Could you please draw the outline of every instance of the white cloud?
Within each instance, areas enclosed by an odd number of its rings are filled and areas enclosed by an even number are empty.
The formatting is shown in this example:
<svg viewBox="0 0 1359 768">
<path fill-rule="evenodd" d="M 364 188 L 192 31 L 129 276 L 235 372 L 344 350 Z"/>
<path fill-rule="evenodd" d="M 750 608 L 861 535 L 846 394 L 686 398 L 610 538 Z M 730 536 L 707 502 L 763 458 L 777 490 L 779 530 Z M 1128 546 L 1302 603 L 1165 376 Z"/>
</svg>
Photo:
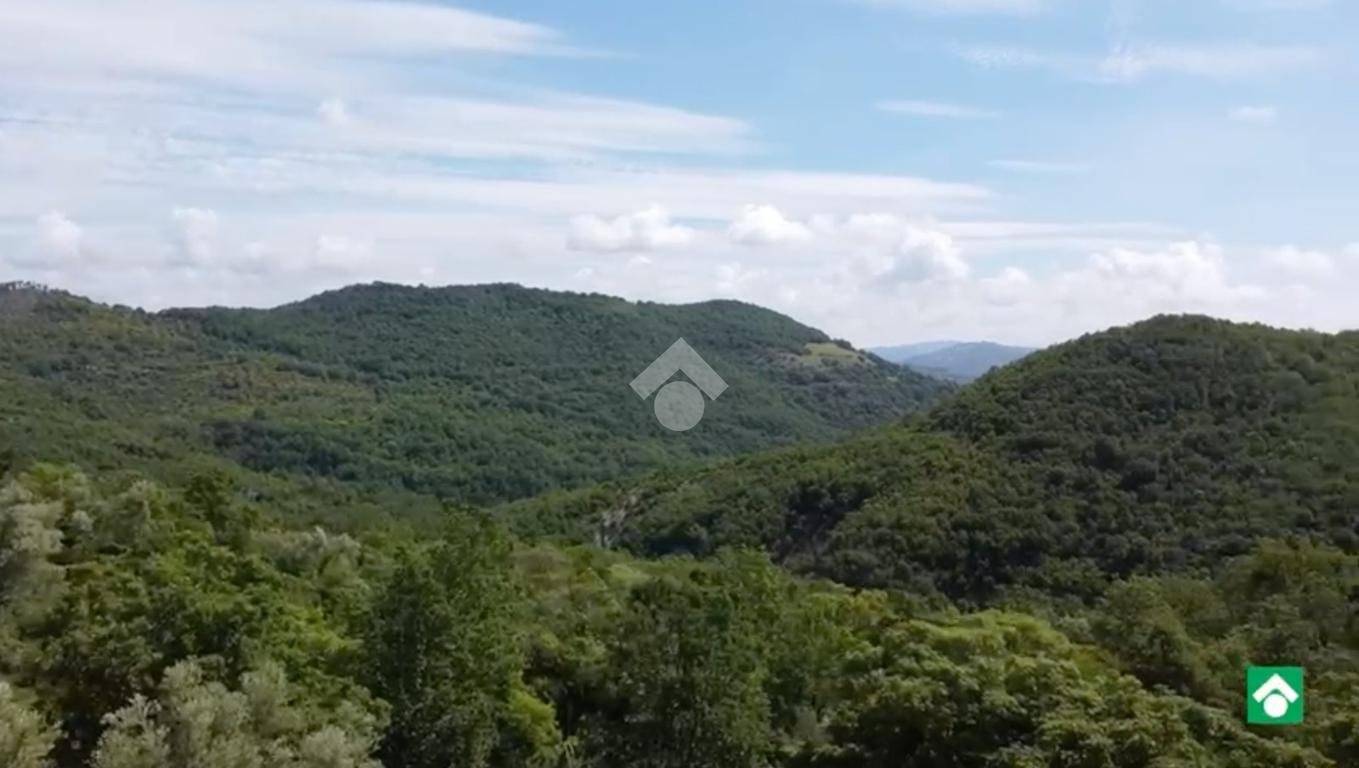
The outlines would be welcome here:
<svg viewBox="0 0 1359 768">
<path fill-rule="evenodd" d="M 1188 241 L 1170 245 L 1162 250 L 1152 251 L 1117 249 L 1092 256 L 1088 273 L 1104 284 L 1136 292 L 1138 302 L 1157 311 L 1172 311 L 1179 306 L 1188 311 L 1263 296 L 1263 290 L 1257 286 L 1233 284 L 1228 278 L 1222 248 L 1216 244 Z"/>
<path fill-rule="evenodd" d="M 1272 125 L 1278 120 L 1278 109 L 1272 106 L 1242 106 L 1232 109 L 1229 113 L 1229 117 L 1232 121 L 1258 125 Z"/>
<path fill-rule="evenodd" d="M 692 242 L 695 236 L 695 230 L 671 223 L 669 212 L 662 207 L 654 205 L 639 211 L 609 219 L 594 215 L 583 215 L 572 218 L 568 246 L 571 250 L 605 252 L 632 251 L 647 251 L 685 246 Z"/>
<path fill-rule="evenodd" d="M 10 76 L 105 77 L 108 73 L 146 78 L 184 79 L 274 90 L 344 83 L 353 70 L 335 65 L 341 59 L 443 56 L 466 52 L 527 55 L 565 52 L 558 33 L 545 27 L 431 3 L 354 0 L 294 0 L 284 9 L 269 0 L 240 0 L 225 4 L 207 0 L 71 0 L 62 4 L 8 3 L 0 6 L 0 29 L 5 30 L 0 66 Z M 52 56 L 52 41 L 61 41 L 61 56 Z M 364 78 L 379 74 L 369 70 Z"/>
<path fill-rule="evenodd" d="M 369 265 L 373 257 L 373 246 L 371 242 L 357 239 L 342 235 L 324 234 L 317 237 L 312 251 L 313 265 L 319 269 L 346 272 L 353 272 Z"/>
<path fill-rule="evenodd" d="M 1224 80 L 1266 77 L 1292 73 L 1318 67 L 1326 58 L 1319 49 L 1306 46 L 1267 45 L 1250 43 L 1158 43 L 1121 44 L 1100 55 L 1058 53 L 1018 47 L 990 46 L 965 46 L 954 51 L 961 59 L 988 69 L 1029 69 L 1049 71 L 1076 80 L 1107 83 L 1136 83 L 1153 76 L 1168 75 Z"/>
<path fill-rule="evenodd" d="M 1025 270 L 1012 266 L 1006 266 L 996 275 L 980 279 L 979 284 L 982 295 L 988 304 L 996 306 L 1012 306 L 1032 297 L 1034 281 Z"/>
<path fill-rule="evenodd" d="M 727 295 L 738 294 L 750 283 L 764 279 L 768 274 L 767 270 L 757 269 L 749 269 L 739 262 L 729 262 L 718 266 L 716 270 L 716 279 L 715 288 L 720 295 Z"/>
<path fill-rule="evenodd" d="M 1038 210 L 1044 201 L 999 196 L 983 185 L 907 175 L 770 170 L 772 156 L 728 160 L 763 149 L 754 127 L 741 119 L 653 103 L 557 92 L 498 79 L 524 67 L 486 66 L 488 57 L 578 54 L 556 30 L 430 3 L 352 0 L 243 1 L 226 5 L 205 0 L 71 0 L 0 5 L 0 250 L 7 269 L 102 298 L 149 306 L 278 303 L 357 280 L 440 283 L 518 281 L 550 287 L 581 287 L 652 300 L 693 301 L 720 293 L 782 309 L 836 334 L 860 340 L 901 333 L 1043 341 L 1161 311 L 1188 310 L 1320 327 L 1351 316 L 1344 277 L 1359 264 L 1359 252 L 1322 251 L 1336 266 L 1330 280 L 1306 277 L 1317 256 L 1294 256 L 1287 269 L 1260 246 L 1167 245 L 1185 232 L 1143 223 L 1013 221 L 999 206 Z M 1253 77 L 1320 64 L 1320 54 L 1301 48 L 1152 44 L 1074 55 L 1014 48 L 966 49 L 959 54 L 987 67 L 1030 67 L 1079 80 L 1131 81 L 1159 76 Z M 906 114 L 953 119 L 995 117 L 982 100 L 976 105 L 909 100 L 882 105 Z M 945 12 L 1039 11 L 1039 1 L 906 2 L 899 4 Z M 1018 173 L 1077 173 L 1061 156 L 997 160 L 992 167 Z M 1295 284 L 1311 292 L 1307 302 L 1285 302 Z"/>
<path fill-rule="evenodd" d="M 885 100 L 877 103 L 877 107 L 880 111 L 921 117 L 955 119 L 992 119 L 1000 117 L 1000 112 L 963 105 L 943 102 L 919 100 Z"/>
<path fill-rule="evenodd" d="M 215 261 L 218 236 L 218 217 L 214 211 L 189 207 L 173 209 L 172 218 L 175 228 L 174 232 L 175 252 L 173 262 L 178 265 L 200 267 L 212 265 Z"/>
<path fill-rule="evenodd" d="M 51 211 L 38 217 L 36 224 L 38 232 L 37 236 L 40 256 L 54 264 L 74 262 L 80 259 L 84 245 L 84 232 L 81 227 L 61 212 Z"/>
<path fill-rule="evenodd" d="M 1304 249 L 1290 245 L 1266 251 L 1265 257 L 1266 263 L 1288 276 L 1312 280 L 1327 278 L 1335 272 L 1335 260 L 1331 255 L 1321 251 Z"/>
<path fill-rule="evenodd" d="M 959 280 L 967 277 L 970 271 L 968 264 L 963 260 L 952 238 L 940 231 L 909 227 L 898 244 L 894 256 L 894 264 L 888 275 L 894 279 L 907 282 L 917 282 L 927 280 Z"/>
<path fill-rule="evenodd" d="M 746 205 L 739 217 L 732 222 L 728 230 L 728 234 L 732 241 L 744 245 L 770 245 L 803 242 L 811 238 L 812 232 L 805 224 L 786 218 L 778 209 L 770 205 Z"/>
<path fill-rule="evenodd" d="M 890 214 L 855 214 L 842 221 L 821 220 L 817 222 L 822 241 L 839 241 L 856 255 L 855 271 L 878 287 L 894 288 L 906 284 L 934 281 L 951 281 L 966 278 L 970 270 L 953 238 L 939 229 L 911 222 Z"/>
<path fill-rule="evenodd" d="M 1133 82 L 1150 75 L 1165 74 L 1187 75 L 1219 79 L 1226 79 L 1286 73 L 1316 66 L 1322 57 L 1315 49 L 1298 46 L 1274 46 L 1251 44 L 1194 45 L 1182 44 L 1155 44 L 1143 46 L 1125 46 L 1111 52 L 1100 61 L 1098 67 L 1098 74 L 1115 82 Z"/>
</svg>

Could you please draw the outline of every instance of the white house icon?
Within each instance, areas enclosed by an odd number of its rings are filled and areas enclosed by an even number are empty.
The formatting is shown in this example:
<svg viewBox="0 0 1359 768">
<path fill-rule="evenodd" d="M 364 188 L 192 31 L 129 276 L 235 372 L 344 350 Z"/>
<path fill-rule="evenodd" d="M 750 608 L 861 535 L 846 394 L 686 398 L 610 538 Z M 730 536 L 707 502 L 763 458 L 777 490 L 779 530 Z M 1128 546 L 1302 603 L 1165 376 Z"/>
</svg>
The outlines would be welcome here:
<svg viewBox="0 0 1359 768">
<path fill-rule="evenodd" d="M 1295 690 L 1278 674 L 1274 674 L 1262 685 L 1253 692 L 1252 697 L 1261 704 L 1265 713 L 1271 718 L 1277 719 L 1286 715 L 1291 704 L 1299 699 L 1300 694 Z"/>
</svg>

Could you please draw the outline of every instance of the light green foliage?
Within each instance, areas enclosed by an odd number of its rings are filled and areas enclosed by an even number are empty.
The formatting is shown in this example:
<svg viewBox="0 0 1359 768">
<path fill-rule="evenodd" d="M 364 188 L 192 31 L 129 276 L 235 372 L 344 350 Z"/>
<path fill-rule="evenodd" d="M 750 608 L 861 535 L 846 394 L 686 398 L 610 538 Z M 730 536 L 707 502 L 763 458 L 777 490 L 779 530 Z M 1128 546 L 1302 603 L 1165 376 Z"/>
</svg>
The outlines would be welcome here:
<svg viewBox="0 0 1359 768">
<path fill-rule="evenodd" d="M 549 352 L 535 338 L 458 337 L 478 374 L 395 330 L 447 330 L 446 317 L 569 319 L 612 338 L 629 312 L 656 318 L 670 310 L 586 297 L 554 304 L 542 295 L 503 289 L 417 293 L 380 287 L 342 292 L 279 313 L 189 313 L 157 316 L 37 300 L 21 332 L 0 328 L 0 355 L 33 364 L 17 375 L 0 359 L 0 450 L 28 468 L 0 482 L 0 672 L 26 695 L 0 692 L 0 755 L 25 768 L 1344 768 L 1359 764 L 1359 337 L 1290 333 L 1169 317 L 1062 346 L 992 375 L 926 417 L 833 446 L 794 448 L 479 512 L 438 510 L 439 527 L 336 531 L 292 524 L 332 502 L 347 515 L 374 500 L 423 498 L 383 490 L 381 497 L 354 490 L 390 481 L 411 487 L 546 488 L 574 461 L 563 445 L 619 445 L 566 435 L 529 452 L 528 473 L 488 483 L 511 453 L 565 414 L 524 415 L 582 371 L 567 367 L 541 381 L 492 395 L 475 376 Z M 1240 671 L 1248 663 L 1307 667 L 1307 720 L 1301 727 L 1254 732 L 1241 724 Z M 282 470 L 270 477 L 242 470 L 220 456 L 200 462 L 203 432 L 185 426 L 204 413 L 268 428 L 213 447 Z M 389 420 L 433 391 L 458 408 L 446 386 L 500 407 L 516 398 L 509 421 L 440 420 L 429 409 Z M 736 314 L 793 354 L 812 339 L 738 304 L 714 307 L 714 339 Z M 44 446 L 114 468 L 88 480 L 76 471 L 21 460 Z M 508 443 L 460 438 L 459 429 L 505 431 Z M 355 434 L 393 436 L 377 448 L 344 441 Z M 602 413 L 583 391 L 571 413 Z M 115 356 L 147 362 L 135 373 L 108 362 Z M 270 367 L 279 360 L 314 362 L 304 371 Z M 160 482 L 129 476 L 121 468 L 138 465 Z M 245 403 L 260 394 L 269 409 L 258 415 Z"/>
<path fill-rule="evenodd" d="M 79 495 L 93 525 L 49 557 L 62 562 L 69 585 L 44 621 L 8 630 L 25 651 L 6 661 L 63 725 L 53 753 L 58 768 L 335 768 L 481 766 L 764 766 L 853 768 L 880 765 L 1147 768 L 1166 765 L 1334 767 L 1354 755 L 1352 695 L 1359 681 L 1349 664 L 1348 605 L 1354 559 L 1324 548 L 1265 543 L 1252 559 L 1231 564 L 1215 582 L 1142 579 L 1112 590 L 1123 630 L 1102 627 L 1100 615 L 1069 618 L 1070 626 L 1094 626 L 1104 648 L 1071 640 L 1041 619 L 1009 613 L 960 614 L 896 595 L 797 581 L 762 555 L 727 551 L 708 561 L 640 561 L 591 548 L 523 547 L 487 516 L 451 511 L 441 536 L 389 546 L 312 530 L 255 529 L 246 540 L 219 536 L 207 517 L 232 513 L 196 507 L 182 495 L 140 482 L 104 495 L 77 483 L 50 485 L 43 476 L 19 479 L 20 497 L 41 494 L 65 509 Z M 1273 623 L 1249 624 L 1248 614 L 1283 595 L 1297 604 L 1309 663 L 1329 671 L 1309 682 L 1309 724 L 1288 740 L 1261 740 L 1244 731 L 1215 658 L 1231 649 L 1243 659 L 1275 646 Z M 42 751 L 54 737 L 30 707 L 17 710 L 24 744 Z M 100 536 L 101 520 L 129 513 L 143 532 L 135 541 Z M 344 562 L 346 590 L 364 609 L 330 598 L 329 563 Z M 1147 637 L 1151 648 L 1181 648 L 1166 664 L 1141 651 Z M 1195 699 L 1156 690 L 1161 684 Z"/>
<path fill-rule="evenodd" d="M 523 663 L 522 639 L 517 621 L 522 599 L 510 568 L 510 541 L 488 518 L 455 512 L 441 540 L 422 550 L 405 549 L 397 554 L 390 574 L 377 595 L 365 632 L 367 682 L 374 693 L 392 705 L 392 723 L 380 750 L 387 765 L 414 768 L 437 768 L 454 763 L 480 768 L 510 756 L 542 757 L 556 747 L 557 733 L 546 722 L 547 705 L 534 699 L 518 679 Z"/>
<path fill-rule="evenodd" d="M 849 659 L 843 675 L 844 697 L 831 712 L 829 728 L 836 740 L 810 753 L 808 765 L 985 766 L 1106 766 L 1110 768 L 1146 768 L 1177 765 L 1273 765 L 1326 766 L 1332 764 L 1314 752 L 1254 739 L 1236 722 L 1181 698 L 1152 696 L 1132 680 L 1112 674 L 1054 630 L 1028 617 L 984 612 L 949 624 L 911 620 L 884 626 L 869 652 Z"/>
<path fill-rule="evenodd" d="M 39 468 L 39 472 L 30 478 L 27 484 L 12 482 L 0 489 L 0 611 L 19 624 L 37 619 L 59 598 L 64 584 L 63 569 L 53 558 L 62 551 L 66 537 L 62 526 L 71 521 L 72 515 L 60 498 L 52 498 L 54 490 L 47 484 L 47 468 Z"/>
<path fill-rule="evenodd" d="M 167 670 L 156 701 L 136 696 L 128 705 L 105 717 L 106 728 L 93 757 L 94 768 L 375 768 L 379 765 L 371 757 L 373 723 L 348 711 L 340 723 L 311 724 L 307 713 L 293 704 L 295 695 L 279 667 L 267 666 L 242 677 L 240 690 L 230 690 L 219 682 L 206 680 L 202 668 L 193 662 L 183 662 Z"/>
<path fill-rule="evenodd" d="M 7 768 L 47 768 L 51 764 L 46 760 L 56 738 L 56 731 L 46 723 L 40 714 L 17 700 L 15 692 L 8 683 L 0 680 L 0 766 Z"/>
</svg>

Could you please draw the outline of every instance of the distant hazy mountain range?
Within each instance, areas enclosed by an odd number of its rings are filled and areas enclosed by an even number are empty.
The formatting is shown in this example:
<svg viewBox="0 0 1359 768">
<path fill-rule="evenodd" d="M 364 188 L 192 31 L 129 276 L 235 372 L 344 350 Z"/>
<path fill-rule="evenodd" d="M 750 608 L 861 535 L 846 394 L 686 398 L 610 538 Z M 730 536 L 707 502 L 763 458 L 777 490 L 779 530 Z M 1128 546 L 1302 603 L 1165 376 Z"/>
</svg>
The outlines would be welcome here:
<svg viewBox="0 0 1359 768">
<path fill-rule="evenodd" d="M 1033 352 L 1034 348 L 1010 346 L 988 342 L 931 341 L 913 344 L 873 348 L 868 350 L 887 360 L 906 366 L 918 372 L 937 377 L 960 382 L 971 381 L 985 374 L 995 367 L 1006 365 L 1022 358 Z"/>
</svg>

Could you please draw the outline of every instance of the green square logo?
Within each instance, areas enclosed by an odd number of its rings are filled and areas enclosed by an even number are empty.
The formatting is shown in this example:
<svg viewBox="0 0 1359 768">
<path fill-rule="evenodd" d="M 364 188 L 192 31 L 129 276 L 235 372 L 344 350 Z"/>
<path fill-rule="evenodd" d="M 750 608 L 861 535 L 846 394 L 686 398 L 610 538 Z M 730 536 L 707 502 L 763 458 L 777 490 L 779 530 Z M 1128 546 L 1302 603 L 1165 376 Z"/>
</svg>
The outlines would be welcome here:
<svg viewBox="0 0 1359 768">
<path fill-rule="evenodd" d="M 1305 710 L 1304 669 L 1300 667 L 1253 667 L 1247 667 L 1245 692 L 1246 722 L 1250 724 L 1278 726 L 1299 724 L 1303 722 Z"/>
</svg>

